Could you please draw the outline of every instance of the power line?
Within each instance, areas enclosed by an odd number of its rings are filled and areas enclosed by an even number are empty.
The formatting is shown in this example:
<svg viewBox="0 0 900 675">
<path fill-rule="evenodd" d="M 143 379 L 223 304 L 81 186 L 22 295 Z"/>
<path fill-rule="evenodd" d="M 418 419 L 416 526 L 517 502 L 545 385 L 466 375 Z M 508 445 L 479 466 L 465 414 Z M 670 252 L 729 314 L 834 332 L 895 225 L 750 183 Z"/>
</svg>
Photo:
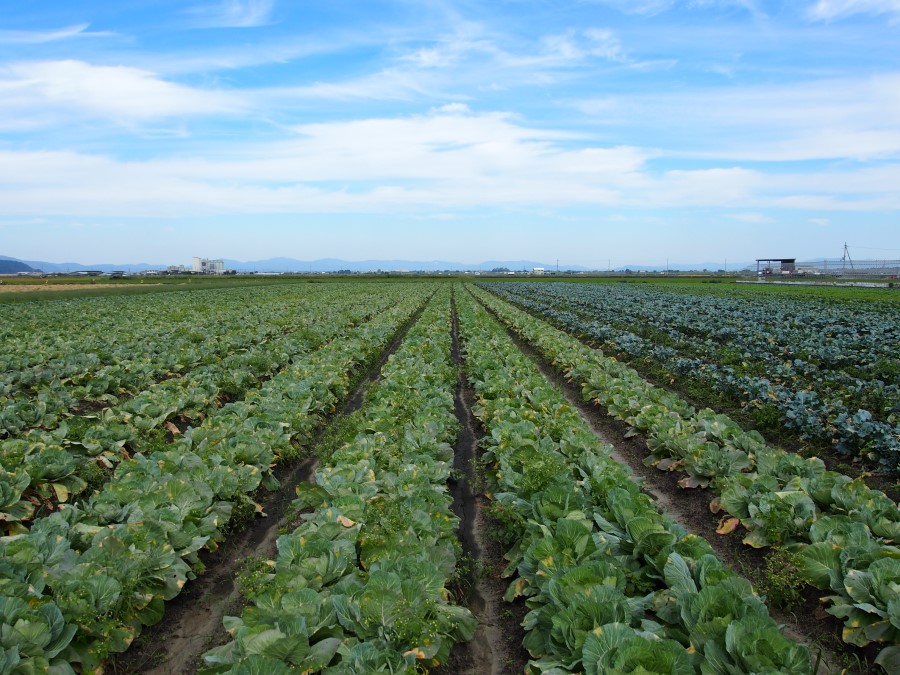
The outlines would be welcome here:
<svg viewBox="0 0 900 675">
<path fill-rule="evenodd" d="M 900 249 L 896 248 L 882 248 L 870 247 L 851 245 L 847 245 L 851 248 L 858 249 L 870 250 L 885 251 L 900 251 Z"/>
</svg>

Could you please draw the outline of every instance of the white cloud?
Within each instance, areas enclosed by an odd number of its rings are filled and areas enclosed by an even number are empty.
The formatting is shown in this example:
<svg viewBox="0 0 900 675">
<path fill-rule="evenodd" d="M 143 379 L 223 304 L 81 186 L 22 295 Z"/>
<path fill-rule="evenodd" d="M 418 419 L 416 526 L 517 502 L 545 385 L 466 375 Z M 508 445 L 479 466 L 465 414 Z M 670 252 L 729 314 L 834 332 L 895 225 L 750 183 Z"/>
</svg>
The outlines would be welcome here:
<svg viewBox="0 0 900 675">
<path fill-rule="evenodd" d="M 673 61 L 642 61 L 632 56 L 616 34 L 609 29 L 595 27 L 550 34 L 519 43 L 513 48 L 488 39 L 475 28 L 466 25 L 465 30 L 436 38 L 429 46 L 402 53 L 376 71 L 343 81 L 318 82 L 292 87 L 284 87 L 279 90 L 285 98 L 320 99 L 343 99 L 366 98 L 386 100 L 408 100 L 424 96 L 435 98 L 466 99 L 472 90 L 487 91 L 508 90 L 537 83 L 544 85 L 556 83 L 561 79 L 577 76 L 580 70 L 595 67 L 597 59 L 630 68 L 670 67 Z"/>
<path fill-rule="evenodd" d="M 817 20 L 828 20 L 837 19 L 857 14 L 882 15 L 887 14 L 900 15 L 900 0 L 819 0 L 808 11 L 810 17 Z"/>
<path fill-rule="evenodd" d="M 811 218 L 807 220 L 811 224 L 819 226 L 825 226 L 829 225 L 832 221 L 828 218 L 824 218 L 819 217 L 815 218 Z"/>
<path fill-rule="evenodd" d="M 465 103 L 452 103 L 440 106 L 432 110 L 433 113 L 454 114 L 466 114 L 471 113 L 471 109 Z"/>
<path fill-rule="evenodd" d="M 629 147 L 566 149 L 561 142 L 571 140 L 568 134 L 522 127 L 503 114 L 460 114 L 455 110 L 424 116 L 304 125 L 295 129 L 296 137 L 281 142 L 234 149 L 227 161 L 200 158 L 129 162 L 73 153 L 0 152 L 0 212 L 11 216 L 52 214 L 85 217 L 104 215 L 187 215 L 223 213 L 344 212 L 407 209 L 450 209 L 481 205 L 602 203 L 620 201 L 620 191 L 632 182 L 645 161 L 644 153 Z"/>
<path fill-rule="evenodd" d="M 617 63 L 630 64 L 635 63 L 618 37 L 613 31 L 606 28 L 593 27 L 578 31 L 572 30 L 562 34 L 544 36 L 536 53 L 522 56 L 505 55 L 505 62 L 519 64 L 543 64 L 550 67 L 560 67 L 580 64 L 591 58 L 597 58 Z"/>
<path fill-rule="evenodd" d="M 195 6 L 187 11 L 192 14 L 197 15 L 205 27 L 222 28 L 228 27 L 243 28 L 264 26 L 270 23 L 270 16 L 274 6 L 274 0 L 223 0 L 215 4 Z"/>
<path fill-rule="evenodd" d="M 230 146 L 227 157 L 182 157 L 138 162 L 67 152 L 0 151 L 0 216 L 12 219 L 57 216 L 86 219 L 102 217 L 186 217 L 225 214 L 308 213 L 448 213 L 467 208 L 552 209 L 588 205 L 646 208 L 714 207 L 733 210 L 733 220 L 763 223 L 759 210 L 772 208 L 811 209 L 821 212 L 836 211 L 900 210 L 900 165 L 875 166 L 860 170 L 768 174 L 739 166 L 654 172 L 649 151 L 627 146 L 585 146 L 587 140 L 562 131 L 528 128 L 506 113 L 475 113 L 453 105 L 426 115 L 300 125 L 279 142 Z"/>
<path fill-rule="evenodd" d="M 107 37 L 114 34 L 109 32 L 87 32 L 89 24 L 83 23 L 55 30 L 39 31 L 0 30 L 0 44 L 42 44 L 77 37 Z"/>
<path fill-rule="evenodd" d="M 651 16 L 663 13 L 678 5 L 683 5 L 691 9 L 721 6 L 736 6 L 745 9 L 753 14 L 758 15 L 762 13 L 756 0 L 629 0 L 593 0 L 597 2 L 610 6 L 622 12 L 630 14 L 638 14 Z"/>
<path fill-rule="evenodd" d="M 900 72 L 888 72 L 868 77 L 800 82 L 780 85 L 698 89 L 688 92 L 635 95 L 624 98 L 608 96 L 574 102 L 575 107 L 605 124 L 624 127 L 638 133 L 647 130 L 646 142 L 662 147 L 671 155 L 747 161 L 787 161 L 833 159 L 867 160 L 896 157 L 900 150 Z"/>
<path fill-rule="evenodd" d="M 590 42 L 588 47 L 588 51 L 592 56 L 596 56 L 613 61 L 619 61 L 623 62 L 629 60 L 620 41 L 613 32 L 607 29 L 591 28 L 583 32 Z"/>
<path fill-rule="evenodd" d="M 667 206 L 682 206 L 690 204 L 728 206 L 739 206 L 751 202 L 754 194 L 763 187 L 764 176 L 758 172 L 740 167 L 689 170 L 674 170 L 666 172 L 661 179 L 656 180 L 655 195 L 646 197 L 653 200 L 654 205 Z"/>
<path fill-rule="evenodd" d="M 675 0 L 599 0 L 600 4 L 605 4 L 611 6 L 620 11 L 631 14 L 655 15 L 668 10 L 676 4 Z"/>
<path fill-rule="evenodd" d="M 0 127 L 13 128 L 23 120 L 32 120 L 31 111 L 46 122 L 55 114 L 68 123 L 76 111 L 84 115 L 107 118 L 123 125 L 180 116 L 201 115 L 239 111 L 245 104 L 233 93 L 201 90 L 163 80 L 152 72 L 124 66 L 98 66 L 75 60 L 24 62 L 12 64 L 0 69 Z"/>
</svg>

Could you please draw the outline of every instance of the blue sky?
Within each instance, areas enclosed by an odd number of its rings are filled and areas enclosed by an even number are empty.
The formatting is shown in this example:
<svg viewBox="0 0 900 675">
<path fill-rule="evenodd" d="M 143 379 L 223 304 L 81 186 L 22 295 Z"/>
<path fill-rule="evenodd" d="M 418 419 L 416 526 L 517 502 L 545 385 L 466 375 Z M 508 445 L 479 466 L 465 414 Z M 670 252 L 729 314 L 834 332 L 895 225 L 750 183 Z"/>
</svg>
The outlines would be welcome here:
<svg viewBox="0 0 900 675">
<path fill-rule="evenodd" d="M 299 258 L 527 259 L 594 266 L 798 257 L 839 256 L 846 240 L 856 258 L 900 258 L 900 0 L 689 0 L 299 1 L 249 0 L 90 2 L 0 0 L 0 255 L 53 261 L 184 263 L 194 255 L 250 260 L 282 255 Z"/>
</svg>

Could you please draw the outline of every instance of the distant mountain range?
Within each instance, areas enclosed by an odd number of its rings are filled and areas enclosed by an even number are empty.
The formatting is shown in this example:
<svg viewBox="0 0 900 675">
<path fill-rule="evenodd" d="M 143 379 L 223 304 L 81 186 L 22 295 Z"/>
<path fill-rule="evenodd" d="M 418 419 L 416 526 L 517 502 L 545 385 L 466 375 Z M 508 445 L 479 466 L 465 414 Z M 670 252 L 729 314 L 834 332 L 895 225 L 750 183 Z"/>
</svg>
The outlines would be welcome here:
<svg viewBox="0 0 900 675">
<path fill-rule="evenodd" d="M 34 272 L 35 270 L 24 262 L 0 256 L 0 274 L 15 274 L 23 272 Z"/>
<path fill-rule="evenodd" d="M 542 267 L 548 270 L 555 270 L 557 266 L 534 261 L 522 260 L 505 261 L 493 260 L 473 264 L 438 260 L 425 261 L 403 260 L 374 260 L 352 261 L 331 258 L 306 261 L 287 258 L 273 258 L 269 259 L 245 262 L 225 259 L 225 268 L 241 271 L 280 272 L 331 272 L 345 270 L 350 272 L 407 271 L 437 272 L 442 271 L 487 271 L 504 268 L 513 271 L 532 270 L 536 267 Z M 581 266 L 561 266 L 560 270 L 586 271 L 591 268 Z"/>
<path fill-rule="evenodd" d="M 246 261 L 224 259 L 225 268 L 242 272 L 268 272 L 272 273 L 295 272 L 394 272 L 399 271 L 416 272 L 465 271 L 488 272 L 492 270 L 503 269 L 517 272 L 526 271 L 530 272 L 536 267 L 542 267 L 548 272 L 557 270 L 556 264 L 525 260 L 491 260 L 478 263 L 462 263 L 450 261 L 378 260 L 350 261 L 330 258 L 307 261 L 281 257 L 260 260 Z M 101 263 L 87 265 L 73 262 L 59 263 L 31 260 L 26 261 L 0 255 L 0 273 L 12 273 L 34 271 L 49 273 L 77 272 L 91 270 L 110 272 L 117 270 L 133 273 L 167 269 L 168 264 L 128 263 L 111 264 Z M 667 266 L 625 265 L 615 267 L 613 271 L 657 272 L 666 270 L 697 271 L 703 270 L 718 271 L 724 266 L 720 263 L 671 263 Z M 607 270 L 577 265 L 560 264 L 559 270 L 581 272 Z M 753 265 L 753 263 L 732 263 L 727 267 L 732 271 Z"/>
</svg>

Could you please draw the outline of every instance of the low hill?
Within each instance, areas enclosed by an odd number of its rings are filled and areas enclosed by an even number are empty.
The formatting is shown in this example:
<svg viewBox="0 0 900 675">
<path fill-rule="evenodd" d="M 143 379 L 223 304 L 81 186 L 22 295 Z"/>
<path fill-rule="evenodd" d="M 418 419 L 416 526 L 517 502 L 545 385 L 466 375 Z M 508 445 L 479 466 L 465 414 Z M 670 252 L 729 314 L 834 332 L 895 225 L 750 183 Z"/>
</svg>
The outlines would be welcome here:
<svg viewBox="0 0 900 675">
<path fill-rule="evenodd" d="M 0 257 L 0 274 L 16 274 L 22 272 L 34 272 L 38 271 L 25 263 L 18 260 Z"/>
</svg>

